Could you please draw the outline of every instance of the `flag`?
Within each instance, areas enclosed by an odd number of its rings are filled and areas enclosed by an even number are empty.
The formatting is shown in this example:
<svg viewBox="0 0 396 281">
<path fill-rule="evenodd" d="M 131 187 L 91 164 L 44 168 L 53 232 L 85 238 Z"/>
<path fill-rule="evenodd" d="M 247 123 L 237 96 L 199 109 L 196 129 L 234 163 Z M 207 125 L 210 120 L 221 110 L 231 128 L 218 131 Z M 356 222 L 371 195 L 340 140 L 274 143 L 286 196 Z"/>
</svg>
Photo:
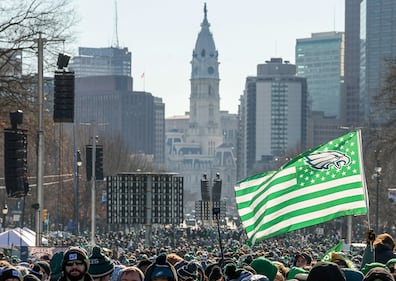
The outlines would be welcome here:
<svg viewBox="0 0 396 281">
<path fill-rule="evenodd" d="M 252 243 L 299 229 L 325 222 L 341 216 L 366 214 L 368 206 L 367 201 L 367 195 L 361 148 L 361 137 L 360 130 L 353 131 L 320 146 L 311 149 L 294 158 L 277 170 L 252 176 L 238 182 L 235 187 L 235 193 L 238 212 L 250 242 Z"/>
<path fill-rule="evenodd" d="M 341 252 L 343 249 L 343 241 L 340 241 L 340 242 L 328 250 L 321 259 L 321 261 L 323 261 L 330 262 L 331 260 L 332 253 L 337 252 Z"/>
</svg>

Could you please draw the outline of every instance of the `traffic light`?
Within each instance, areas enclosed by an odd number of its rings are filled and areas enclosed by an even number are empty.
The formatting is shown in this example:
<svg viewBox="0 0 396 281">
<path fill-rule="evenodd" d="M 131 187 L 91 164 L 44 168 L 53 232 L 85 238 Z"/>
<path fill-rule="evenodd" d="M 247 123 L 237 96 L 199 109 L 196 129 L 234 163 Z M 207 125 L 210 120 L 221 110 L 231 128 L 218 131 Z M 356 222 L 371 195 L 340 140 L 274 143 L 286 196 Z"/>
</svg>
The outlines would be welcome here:
<svg viewBox="0 0 396 281">
<path fill-rule="evenodd" d="M 8 197 L 13 198 L 17 198 L 22 197 L 27 195 L 29 191 L 29 187 L 27 173 L 27 137 L 26 130 L 16 129 L 4 129 L 4 157 L 5 177 L 5 181 L 6 189 Z"/>
<path fill-rule="evenodd" d="M 96 151 L 95 172 L 95 179 L 98 180 L 104 180 L 103 167 L 103 146 L 101 145 L 96 145 Z M 92 145 L 87 145 L 86 148 L 86 171 L 87 179 L 89 182 L 92 178 Z"/>
<path fill-rule="evenodd" d="M 54 78 L 54 105 L 53 118 L 54 122 L 68 122 L 72 123 L 74 120 L 74 99 L 75 95 L 74 91 L 75 87 L 75 79 L 74 72 L 64 71 L 56 71 Z"/>
<path fill-rule="evenodd" d="M 206 174 L 204 174 L 201 180 L 201 193 L 202 201 L 207 202 L 211 201 L 210 200 L 209 183 L 209 179 L 208 179 Z"/>
</svg>

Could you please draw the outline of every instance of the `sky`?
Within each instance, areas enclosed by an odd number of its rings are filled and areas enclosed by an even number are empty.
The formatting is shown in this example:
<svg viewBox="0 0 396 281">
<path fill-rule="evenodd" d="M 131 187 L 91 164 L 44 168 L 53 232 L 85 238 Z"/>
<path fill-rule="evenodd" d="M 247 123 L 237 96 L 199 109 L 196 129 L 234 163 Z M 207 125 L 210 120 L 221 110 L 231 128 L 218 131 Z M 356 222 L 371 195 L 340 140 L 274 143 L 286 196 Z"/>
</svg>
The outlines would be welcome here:
<svg viewBox="0 0 396 281">
<path fill-rule="evenodd" d="M 162 98 L 165 105 L 165 117 L 184 114 L 189 108 L 191 62 L 192 54 L 204 15 L 203 8 L 206 1 L 210 28 L 219 54 L 220 92 L 220 109 L 234 113 L 238 111 L 239 98 L 243 93 L 246 77 L 255 76 L 257 66 L 274 57 L 279 57 L 294 63 L 296 39 L 309 38 L 313 32 L 344 31 L 344 0 L 205 0 L 74 0 L 79 21 L 75 28 L 77 40 L 71 45 L 72 55 L 76 55 L 79 47 L 108 47 L 117 45 L 117 37 L 119 47 L 127 47 L 132 54 L 132 76 L 134 80 L 134 90 L 150 92 L 154 96 Z"/>
</svg>

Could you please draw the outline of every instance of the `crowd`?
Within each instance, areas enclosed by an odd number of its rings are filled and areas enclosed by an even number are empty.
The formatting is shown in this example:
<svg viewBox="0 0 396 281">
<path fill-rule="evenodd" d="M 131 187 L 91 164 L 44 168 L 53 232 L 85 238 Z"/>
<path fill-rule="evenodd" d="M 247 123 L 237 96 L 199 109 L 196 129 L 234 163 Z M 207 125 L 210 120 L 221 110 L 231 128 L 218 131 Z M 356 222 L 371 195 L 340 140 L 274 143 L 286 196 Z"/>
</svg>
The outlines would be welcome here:
<svg viewBox="0 0 396 281">
<path fill-rule="evenodd" d="M 220 240 L 214 228 L 202 228 L 186 230 L 158 229 L 153 233 L 153 245 L 147 247 L 144 243 L 144 232 L 134 231 L 127 234 L 117 233 L 108 233 L 97 236 L 97 245 L 91 248 L 85 246 L 87 242 L 86 238 L 76 236 L 63 241 L 55 240 L 50 242 L 67 247 L 65 251 L 39 257 L 33 257 L 26 261 L 13 261 L 0 253 L 0 281 L 174 281 L 348 281 L 376 281 L 380 280 L 395 281 L 396 256 L 394 252 L 396 245 L 392 236 L 386 232 L 376 236 L 370 229 L 365 236 L 366 247 L 360 251 L 354 252 L 338 250 L 330 251 L 340 240 L 336 232 L 331 235 L 306 234 L 297 232 L 263 241 L 248 247 L 242 230 L 225 230 Z"/>
</svg>

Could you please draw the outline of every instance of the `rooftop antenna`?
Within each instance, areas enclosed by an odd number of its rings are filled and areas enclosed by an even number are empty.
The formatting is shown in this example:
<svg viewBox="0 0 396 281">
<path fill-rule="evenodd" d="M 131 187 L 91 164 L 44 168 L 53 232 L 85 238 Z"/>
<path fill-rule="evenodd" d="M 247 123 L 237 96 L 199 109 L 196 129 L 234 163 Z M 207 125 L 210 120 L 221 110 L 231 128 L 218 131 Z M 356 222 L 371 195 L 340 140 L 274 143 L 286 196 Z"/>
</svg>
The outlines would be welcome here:
<svg viewBox="0 0 396 281">
<path fill-rule="evenodd" d="M 118 48 L 119 48 L 118 30 L 118 13 L 117 4 L 117 0 L 115 0 L 115 28 L 115 47 Z"/>
<path fill-rule="evenodd" d="M 334 3 L 333 12 L 333 30 L 336 31 L 336 6 Z"/>
</svg>

